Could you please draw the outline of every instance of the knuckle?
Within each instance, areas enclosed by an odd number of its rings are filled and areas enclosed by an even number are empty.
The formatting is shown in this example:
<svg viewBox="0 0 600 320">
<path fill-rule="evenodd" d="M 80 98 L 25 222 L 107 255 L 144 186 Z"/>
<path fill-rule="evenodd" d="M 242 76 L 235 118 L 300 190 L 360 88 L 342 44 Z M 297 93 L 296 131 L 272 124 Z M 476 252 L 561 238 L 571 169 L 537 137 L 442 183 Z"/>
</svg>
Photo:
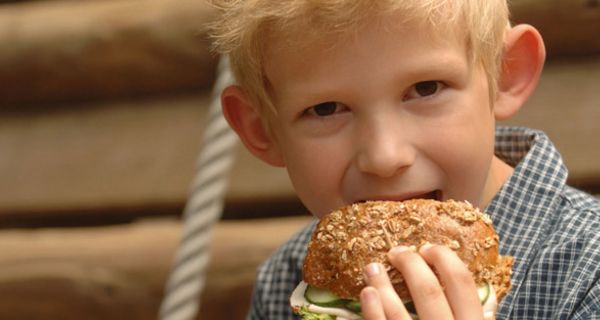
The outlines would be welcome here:
<svg viewBox="0 0 600 320">
<path fill-rule="evenodd" d="M 462 268 L 462 269 L 456 271 L 453 275 L 452 279 L 461 287 L 468 287 L 468 286 L 473 284 L 473 282 L 474 282 L 472 273 L 466 268 Z"/>
<path fill-rule="evenodd" d="M 405 317 L 405 313 L 407 313 L 401 309 L 397 309 L 392 311 L 391 311 L 386 314 L 386 319 L 389 320 L 399 320 L 407 318 Z"/>
<path fill-rule="evenodd" d="M 419 296 L 425 301 L 433 301 L 439 299 L 439 298 L 444 296 L 444 292 L 442 288 L 439 284 L 435 283 L 431 283 L 427 282 L 428 283 L 424 283 L 420 284 L 419 289 Z"/>
</svg>

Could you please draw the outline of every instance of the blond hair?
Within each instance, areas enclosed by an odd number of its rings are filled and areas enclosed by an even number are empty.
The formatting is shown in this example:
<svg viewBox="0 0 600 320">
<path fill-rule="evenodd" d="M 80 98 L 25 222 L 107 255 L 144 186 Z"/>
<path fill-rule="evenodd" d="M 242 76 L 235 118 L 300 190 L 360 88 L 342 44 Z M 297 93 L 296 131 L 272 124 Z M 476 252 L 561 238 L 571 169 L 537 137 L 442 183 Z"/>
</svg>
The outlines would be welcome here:
<svg viewBox="0 0 600 320">
<path fill-rule="evenodd" d="M 358 29 L 363 23 L 393 13 L 400 13 L 405 19 L 397 23 L 409 22 L 419 22 L 433 31 L 458 30 L 464 34 L 470 61 L 481 64 L 486 73 L 490 90 L 490 100 L 495 96 L 501 64 L 504 34 L 509 24 L 508 10 L 506 0 L 208 0 L 223 13 L 211 27 L 215 51 L 229 56 L 232 70 L 239 84 L 253 104 L 261 110 L 266 109 L 276 113 L 269 92 L 269 83 L 264 72 L 265 51 L 274 34 L 286 35 L 298 44 L 311 35 L 342 35 Z"/>
</svg>

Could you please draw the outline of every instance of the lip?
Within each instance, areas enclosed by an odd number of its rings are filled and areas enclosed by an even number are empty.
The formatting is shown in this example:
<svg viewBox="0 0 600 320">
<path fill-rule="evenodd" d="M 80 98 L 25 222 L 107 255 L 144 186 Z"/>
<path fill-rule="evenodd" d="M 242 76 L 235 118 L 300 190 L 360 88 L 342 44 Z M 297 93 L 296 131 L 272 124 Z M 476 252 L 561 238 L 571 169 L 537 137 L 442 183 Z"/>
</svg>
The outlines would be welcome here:
<svg viewBox="0 0 600 320">
<path fill-rule="evenodd" d="M 442 200 L 442 195 L 441 190 L 437 189 L 432 191 L 426 192 L 415 192 L 407 194 L 395 195 L 387 195 L 367 197 L 366 199 L 362 199 L 357 202 L 376 201 L 402 201 L 414 199 L 423 199 Z"/>
</svg>

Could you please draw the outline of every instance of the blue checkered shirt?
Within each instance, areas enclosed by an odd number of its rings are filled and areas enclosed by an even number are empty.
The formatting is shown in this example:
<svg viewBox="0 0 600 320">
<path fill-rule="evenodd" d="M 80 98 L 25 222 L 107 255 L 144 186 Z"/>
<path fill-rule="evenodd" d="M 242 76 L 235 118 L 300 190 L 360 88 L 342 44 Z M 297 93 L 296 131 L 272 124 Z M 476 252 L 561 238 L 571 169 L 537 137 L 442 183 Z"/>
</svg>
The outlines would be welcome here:
<svg viewBox="0 0 600 320">
<path fill-rule="evenodd" d="M 600 285 L 598 281 L 600 274 L 600 202 L 589 195 L 566 185 L 567 171 L 558 152 L 544 133 L 530 129 L 501 127 L 496 130 L 496 155 L 515 168 L 514 172 L 486 209 L 500 238 L 500 253 L 514 257 L 512 289 L 499 305 L 497 319 L 600 319 Z M 292 291 L 302 278 L 302 266 L 310 236 L 316 224 L 314 220 L 277 250 L 259 269 L 248 319 L 299 319 L 290 311 L 289 300 Z"/>
</svg>

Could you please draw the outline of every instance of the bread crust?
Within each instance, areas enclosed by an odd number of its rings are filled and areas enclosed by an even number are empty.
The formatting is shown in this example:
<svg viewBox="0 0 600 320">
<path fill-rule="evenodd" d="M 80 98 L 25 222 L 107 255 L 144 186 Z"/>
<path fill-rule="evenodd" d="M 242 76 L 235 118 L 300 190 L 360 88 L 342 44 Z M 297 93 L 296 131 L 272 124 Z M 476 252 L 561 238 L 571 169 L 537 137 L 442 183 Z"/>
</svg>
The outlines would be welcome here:
<svg viewBox="0 0 600 320">
<path fill-rule="evenodd" d="M 498 255 L 499 239 L 493 228 L 491 218 L 468 203 L 450 200 L 442 202 L 434 200 L 416 199 L 401 202 L 391 201 L 372 201 L 350 205 L 335 211 L 322 218 L 312 235 L 303 269 L 304 281 L 314 286 L 330 290 L 341 298 L 357 299 L 362 288 L 366 286 L 363 274 L 364 267 L 371 262 L 381 262 L 387 270 L 394 288 L 402 299 L 411 299 L 401 274 L 388 262 L 386 255 L 390 248 L 400 245 L 418 248 L 427 242 L 447 246 L 456 252 L 472 273 L 477 284 L 489 283 L 493 285 L 499 301 L 511 287 L 512 257 Z"/>
</svg>

